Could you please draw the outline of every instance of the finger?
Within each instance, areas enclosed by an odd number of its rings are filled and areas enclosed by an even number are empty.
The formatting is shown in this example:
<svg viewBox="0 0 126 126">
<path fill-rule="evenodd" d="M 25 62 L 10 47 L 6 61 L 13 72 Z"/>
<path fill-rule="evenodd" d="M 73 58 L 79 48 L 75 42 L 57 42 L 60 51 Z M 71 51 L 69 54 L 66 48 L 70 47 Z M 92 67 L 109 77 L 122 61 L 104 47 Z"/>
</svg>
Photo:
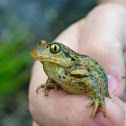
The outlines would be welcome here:
<svg viewBox="0 0 126 126">
<path fill-rule="evenodd" d="M 102 112 L 102 110 L 98 110 L 96 116 L 92 119 L 88 118 L 91 113 L 93 109 L 93 106 L 87 109 L 86 110 L 85 106 L 90 100 L 91 99 L 86 97 L 88 96 L 80 95 L 67 95 L 69 94 L 62 90 L 57 90 L 59 91 L 55 92 L 52 90 L 48 91 L 49 95 L 48 97 L 44 97 L 41 90 L 37 95 L 32 97 L 32 102 L 30 105 L 31 110 L 33 118 L 38 124 L 43 125 L 48 125 L 46 126 L 55 125 L 55 126 L 62 125 L 66 125 L 68 124 L 72 126 L 77 125 L 81 126 L 86 125 L 91 126 L 95 125 L 104 126 L 119 126 L 119 124 L 122 126 L 124 126 L 124 112 L 123 110 L 116 102 L 109 99 L 106 99 L 105 104 L 106 102 L 105 110 L 106 108 L 107 118 L 104 118 Z"/>
<path fill-rule="evenodd" d="M 123 22 L 126 22 L 126 9 L 119 5 L 113 5 L 110 4 L 106 5 L 102 5 L 98 7 L 93 11 L 86 17 L 84 26 L 80 24 L 81 26 L 81 32 L 82 34 L 80 40 L 80 52 L 81 54 L 85 54 L 90 56 L 97 60 L 99 64 L 101 64 L 104 68 L 108 75 L 111 75 L 109 79 L 110 84 L 112 84 L 113 85 L 109 85 L 110 89 L 116 96 L 121 97 L 124 92 L 125 86 L 125 79 L 122 77 L 125 76 L 125 67 L 124 60 L 123 49 L 126 44 L 123 43 L 126 43 L 126 42 L 123 36 L 124 34 L 125 29 L 122 27 L 126 27 L 126 24 Z M 113 92 L 113 89 L 112 89 L 115 85 L 116 88 Z"/>
<path fill-rule="evenodd" d="M 81 21 L 81 24 L 85 24 L 83 23 L 85 22 L 83 18 L 82 20 L 77 22 L 73 24 L 61 33 L 54 41 L 56 41 L 60 42 L 69 47 L 75 51 L 79 52 L 78 51 L 78 47 L 79 45 L 78 44 L 80 40 L 80 25 L 79 25 Z"/>
<path fill-rule="evenodd" d="M 98 4 L 111 3 L 113 3 L 122 4 L 123 6 L 126 5 L 126 1 L 124 0 L 97 0 L 98 2 Z"/>
<path fill-rule="evenodd" d="M 126 113 L 126 103 L 121 100 L 117 97 L 112 94 L 111 95 L 112 99 L 115 101 L 121 106 L 125 113 Z"/>
<path fill-rule="evenodd" d="M 44 124 L 48 125 L 48 121 L 51 122 L 52 120 L 47 118 L 51 118 L 49 117 L 53 115 L 50 115 L 47 109 L 47 111 L 46 110 L 46 106 L 50 111 L 51 109 L 49 105 L 48 107 L 48 102 L 46 102 L 46 97 L 43 97 L 43 89 L 37 94 L 36 95 L 36 90 L 39 85 L 46 82 L 47 78 L 47 77 L 43 71 L 42 65 L 41 63 L 37 61 L 34 65 L 33 67 L 31 80 L 30 84 L 29 93 L 29 108 L 33 118 L 38 124 Z M 71 46 L 72 49 L 76 50 L 79 35 L 78 30 L 79 30 L 78 25 L 76 22 L 75 24 L 74 24 L 59 36 L 57 38 L 55 41 L 58 41 L 63 43 L 67 45 L 67 46 Z M 50 95 L 51 91 L 54 93 L 55 97 L 56 97 L 60 95 L 56 93 L 61 92 L 62 95 L 62 90 L 55 92 L 52 90 L 47 93 Z M 52 100 L 49 100 L 53 102 L 53 101 L 57 103 L 58 102 L 54 100 L 49 97 Z M 43 100 L 41 99 L 44 98 Z M 44 113 L 43 111 L 44 109 Z M 43 121 L 44 119 L 44 123 Z M 73 37 L 70 37 L 71 36 Z M 72 41 L 72 44 L 71 43 Z M 52 105 L 53 107 L 53 104 Z"/>
<path fill-rule="evenodd" d="M 29 94 L 32 93 L 35 95 L 36 94 L 36 90 L 38 87 L 39 86 L 42 84 L 46 83 L 47 77 L 45 73 L 44 72 L 42 64 L 38 61 L 36 61 L 33 66 L 32 70 L 32 74 L 30 84 L 30 89 L 29 87 L 30 91 Z"/>
<path fill-rule="evenodd" d="M 125 113 L 122 107 L 114 100 L 107 98 L 105 100 L 105 107 L 107 115 L 107 118 L 104 118 L 102 115 L 102 113 L 98 113 L 95 117 L 94 119 L 97 125 L 100 126 L 125 126 Z"/>
<path fill-rule="evenodd" d="M 40 126 L 35 122 L 33 121 L 33 126 Z M 41 126 L 42 126 L 42 125 L 41 124 Z"/>
<path fill-rule="evenodd" d="M 84 124 L 94 125 L 94 121 L 89 120 L 89 116 L 92 110 L 92 108 L 88 109 L 88 110 L 84 108 L 84 104 L 85 106 L 87 104 L 87 100 L 83 101 L 83 96 L 77 96 L 77 98 L 74 96 L 74 98 L 71 98 L 73 95 L 69 98 L 63 96 L 68 95 L 65 91 L 61 90 L 57 92 L 52 91 L 54 90 L 49 91 L 50 95 L 51 93 L 50 97 L 47 98 L 43 97 L 42 92 L 40 92 L 37 96 L 35 93 L 35 89 L 42 83 L 40 82 L 44 82 L 46 77 L 43 73 L 41 67 L 43 67 L 39 64 L 38 66 L 36 62 L 36 66 L 34 66 L 34 69 L 38 68 L 36 69 L 39 69 L 34 71 L 36 71 L 35 75 L 33 72 L 33 79 L 31 80 L 30 91 L 30 110 L 32 114 L 33 117 L 37 123 L 42 124 L 51 125 L 52 123 L 56 125 L 58 121 L 59 125 L 60 124 L 64 122 L 64 120 L 68 120 L 68 118 L 69 116 L 70 117 L 69 122 L 70 122 L 72 122 L 73 118 L 75 118 L 77 122 L 78 120 L 77 116 L 78 117 L 82 119 L 81 121 L 79 120 L 78 124 L 80 124 L 80 126 Z M 108 112 L 108 108 L 111 106 L 107 107 L 107 114 L 109 117 L 109 113 L 113 112 L 116 110 L 118 111 L 116 111 L 120 117 L 123 117 L 123 114 L 122 108 L 114 103 L 115 104 L 109 104 L 114 106 L 113 107 L 111 111 L 110 108 Z M 64 43 L 70 41 L 70 37 L 68 33 L 67 35 L 67 30 L 68 30 L 72 29 L 71 33 L 74 31 L 73 27 L 70 27 L 70 29 L 68 29 L 63 33 L 65 36 L 66 34 Z M 62 36 L 63 35 L 59 36 L 57 40 L 62 40 Z M 69 114 L 67 118 L 64 117 L 65 113 Z M 72 109 L 67 110 L 68 112 L 65 111 L 67 107 L 69 107 Z M 71 111 L 76 113 L 71 117 Z M 78 39 L 76 40 L 79 40 L 79 34 L 75 34 Z M 78 27 L 79 23 L 72 25 Z M 113 115 L 112 121 L 114 121 L 114 117 L 118 115 Z M 41 77 L 39 75 L 43 76 L 43 80 L 42 78 L 41 81 L 39 81 Z M 57 102 L 57 100 L 60 101 L 65 101 L 64 100 L 68 102 Z M 102 120 L 106 122 L 107 122 L 107 118 L 105 121 L 104 118 Z M 116 120 L 115 121 L 118 125 L 120 123 L 116 122 L 119 120 Z M 76 45 L 76 44 L 75 40 L 74 43 L 72 45 Z M 68 121 L 65 121 L 65 124 L 68 123 Z M 71 103 L 71 99 L 75 99 L 72 101 Z M 121 122 L 125 122 L 122 120 L 121 120 Z M 102 115 L 99 116 L 102 118 Z M 109 102 L 110 101 L 106 102 L 109 103 Z M 79 107 L 76 106 L 80 105 L 79 106 Z M 66 43 L 69 44 L 71 43 Z M 73 46 L 71 47 L 74 48 Z M 76 50 L 78 49 L 77 47 Z M 39 82 L 40 84 L 37 83 Z M 39 85 L 35 85 L 36 84 L 37 84 Z M 69 106 L 64 106 L 67 105 Z M 72 108 L 71 106 L 72 104 Z M 58 118 L 57 116 L 58 114 Z M 115 118 L 117 119 L 117 117 Z M 123 119 L 125 118 L 121 118 Z M 69 32 L 70 34 L 70 31 Z M 84 98 L 85 100 L 85 97 Z M 74 122 L 73 123 L 74 125 Z"/>
<path fill-rule="evenodd" d="M 100 125 L 103 124 L 103 126 L 107 126 L 113 124 L 118 124 L 113 126 L 118 126 L 119 124 L 119 122 L 117 118 L 122 119 L 120 124 L 123 126 L 123 123 L 124 121 L 122 109 L 116 103 L 112 103 L 108 98 L 108 101 L 105 102 L 110 104 L 106 104 L 106 108 L 107 116 L 109 118 L 104 118 L 102 114 L 102 111 L 97 113 L 95 118 L 94 119 L 90 119 L 89 116 L 91 113 L 93 109 L 93 107 L 86 109 L 85 106 L 90 100 L 89 97 L 87 100 L 87 96 L 79 95 L 68 95 L 68 93 L 62 90 L 61 89 L 56 92 L 53 91 L 55 90 L 51 90 L 47 93 L 49 93 L 49 97 L 45 97 L 43 96 L 43 92 L 41 91 L 37 94 L 36 95 L 35 91 L 39 85 L 43 82 L 43 83 L 47 80 L 44 78 L 47 78 L 45 74 L 43 73 L 42 66 L 39 62 L 36 62 L 33 68 L 34 72 L 33 71 L 32 78 L 30 88 L 30 110 L 32 114 L 33 119 L 39 124 L 42 125 L 62 125 L 60 124 L 68 125 L 66 124 L 75 125 L 87 125 L 92 126 L 98 124 Z M 117 114 L 110 116 L 115 111 L 115 109 Z M 114 120 L 115 118 L 116 115 L 116 120 Z M 119 117 L 117 116 L 118 114 L 119 116 Z"/>
</svg>

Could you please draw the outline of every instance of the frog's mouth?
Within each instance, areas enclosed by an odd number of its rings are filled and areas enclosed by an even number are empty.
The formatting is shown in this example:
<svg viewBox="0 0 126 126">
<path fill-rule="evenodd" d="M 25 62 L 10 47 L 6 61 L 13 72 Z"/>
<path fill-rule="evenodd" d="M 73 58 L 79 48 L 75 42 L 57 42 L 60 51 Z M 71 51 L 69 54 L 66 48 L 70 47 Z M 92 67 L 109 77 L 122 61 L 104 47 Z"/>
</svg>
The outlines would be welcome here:
<svg viewBox="0 0 126 126">
<path fill-rule="evenodd" d="M 43 57 L 38 55 L 37 53 L 36 55 L 36 52 L 33 47 L 33 50 L 31 52 L 31 57 L 34 59 L 42 62 L 47 60 L 49 59 L 43 58 Z"/>
<path fill-rule="evenodd" d="M 58 61 L 59 62 L 63 62 L 61 61 L 58 59 L 59 60 L 47 58 L 42 58 L 44 57 L 36 53 L 36 49 L 34 47 L 33 50 L 31 52 L 31 56 L 32 58 L 41 62 L 45 61 L 49 62 L 53 62 L 53 63 Z"/>
<path fill-rule="evenodd" d="M 36 52 L 36 48 L 33 48 L 31 52 L 31 57 L 36 60 L 40 61 L 41 63 L 45 62 L 49 62 L 60 65 L 61 66 L 67 68 L 65 67 L 70 67 L 74 64 L 71 62 L 71 58 L 68 58 L 64 60 L 62 59 L 53 57 L 49 58 L 45 57 L 47 58 L 44 57 L 40 54 Z"/>
</svg>

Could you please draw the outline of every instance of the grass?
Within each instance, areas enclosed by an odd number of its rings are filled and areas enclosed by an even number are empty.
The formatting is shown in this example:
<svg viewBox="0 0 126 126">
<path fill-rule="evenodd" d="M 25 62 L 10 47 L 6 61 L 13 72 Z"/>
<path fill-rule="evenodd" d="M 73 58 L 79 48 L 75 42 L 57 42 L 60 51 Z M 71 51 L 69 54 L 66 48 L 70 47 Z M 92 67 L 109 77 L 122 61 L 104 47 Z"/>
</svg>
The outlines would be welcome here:
<svg viewBox="0 0 126 126">
<path fill-rule="evenodd" d="M 1 36 L 0 41 L 0 96 L 5 96 L 9 95 L 19 89 L 26 84 L 28 84 L 30 76 L 30 69 L 33 62 L 33 61 L 30 55 L 31 47 L 29 46 L 32 38 L 29 33 L 28 30 L 16 29 L 11 35 L 11 36 L 8 40 L 8 42 L 4 42 L 3 38 Z"/>
</svg>

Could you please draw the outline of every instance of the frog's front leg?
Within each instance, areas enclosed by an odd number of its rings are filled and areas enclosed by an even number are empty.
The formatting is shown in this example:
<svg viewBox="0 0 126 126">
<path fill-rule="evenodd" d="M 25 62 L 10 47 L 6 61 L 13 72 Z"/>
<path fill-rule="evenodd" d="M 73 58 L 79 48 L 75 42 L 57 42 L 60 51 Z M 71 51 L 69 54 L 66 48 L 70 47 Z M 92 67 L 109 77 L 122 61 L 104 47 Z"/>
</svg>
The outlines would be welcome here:
<svg viewBox="0 0 126 126">
<path fill-rule="evenodd" d="M 92 100 L 86 105 L 86 109 L 87 108 L 92 105 L 94 104 L 94 108 L 90 116 L 91 119 L 94 115 L 95 115 L 98 108 L 100 105 L 102 107 L 103 115 L 105 118 L 106 116 L 105 105 L 104 101 L 104 97 L 101 96 L 96 98 L 94 97 L 92 97 Z"/>
<path fill-rule="evenodd" d="M 54 80 L 49 78 L 48 78 L 46 82 L 46 84 L 42 84 L 36 89 L 36 93 L 38 93 L 39 89 L 44 88 L 43 93 L 44 91 L 44 96 L 48 96 L 47 92 L 46 94 L 46 89 L 49 88 L 54 88 L 55 92 L 56 91 L 58 86 Z"/>
</svg>

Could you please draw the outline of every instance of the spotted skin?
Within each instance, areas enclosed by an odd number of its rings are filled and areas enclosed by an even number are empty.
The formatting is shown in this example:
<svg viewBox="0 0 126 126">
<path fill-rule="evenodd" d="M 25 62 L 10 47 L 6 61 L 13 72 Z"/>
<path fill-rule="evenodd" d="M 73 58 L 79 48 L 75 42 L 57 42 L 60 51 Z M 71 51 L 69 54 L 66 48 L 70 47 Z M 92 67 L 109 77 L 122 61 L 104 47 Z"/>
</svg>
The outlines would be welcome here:
<svg viewBox="0 0 126 126">
<path fill-rule="evenodd" d="M 73 50 L 62 44 L 57 42 L 46 42 L 45 40 L 41 40 L 36 47 L 35 46 L 31 52 L 31 56 L 36 60 L 38 60 L 43 64 L 43 68 L 45 72 L 48 77 L 48 79 L 46 83 L 41 85 L 37 88 L 36 92 L 38 92 L 40 88 L 44 88 L 44 93 L 45 97 L 47 95 L 46 90 L 48 88 L 53 87 L 56 91 L 58 86 L 59 86 L 66 91 L 72 94 L 85 94 L 91 97 L 92 100 L 86 105 L 86 108 L 94 104 L 94 108 L 90 116 L 92 118 L 96 113 L 99 106 L 101 106 L 103 111 L 103 116 L 106 117 L 105 105 L 104 101 L 105 97 L 111 98 L 110 97 L 108 90 L 108 81 L 107 76 L 104 69 L 93 59 L 90 57 L 85 55 L 81 55 L 73 51 Z"/>
</svg>

